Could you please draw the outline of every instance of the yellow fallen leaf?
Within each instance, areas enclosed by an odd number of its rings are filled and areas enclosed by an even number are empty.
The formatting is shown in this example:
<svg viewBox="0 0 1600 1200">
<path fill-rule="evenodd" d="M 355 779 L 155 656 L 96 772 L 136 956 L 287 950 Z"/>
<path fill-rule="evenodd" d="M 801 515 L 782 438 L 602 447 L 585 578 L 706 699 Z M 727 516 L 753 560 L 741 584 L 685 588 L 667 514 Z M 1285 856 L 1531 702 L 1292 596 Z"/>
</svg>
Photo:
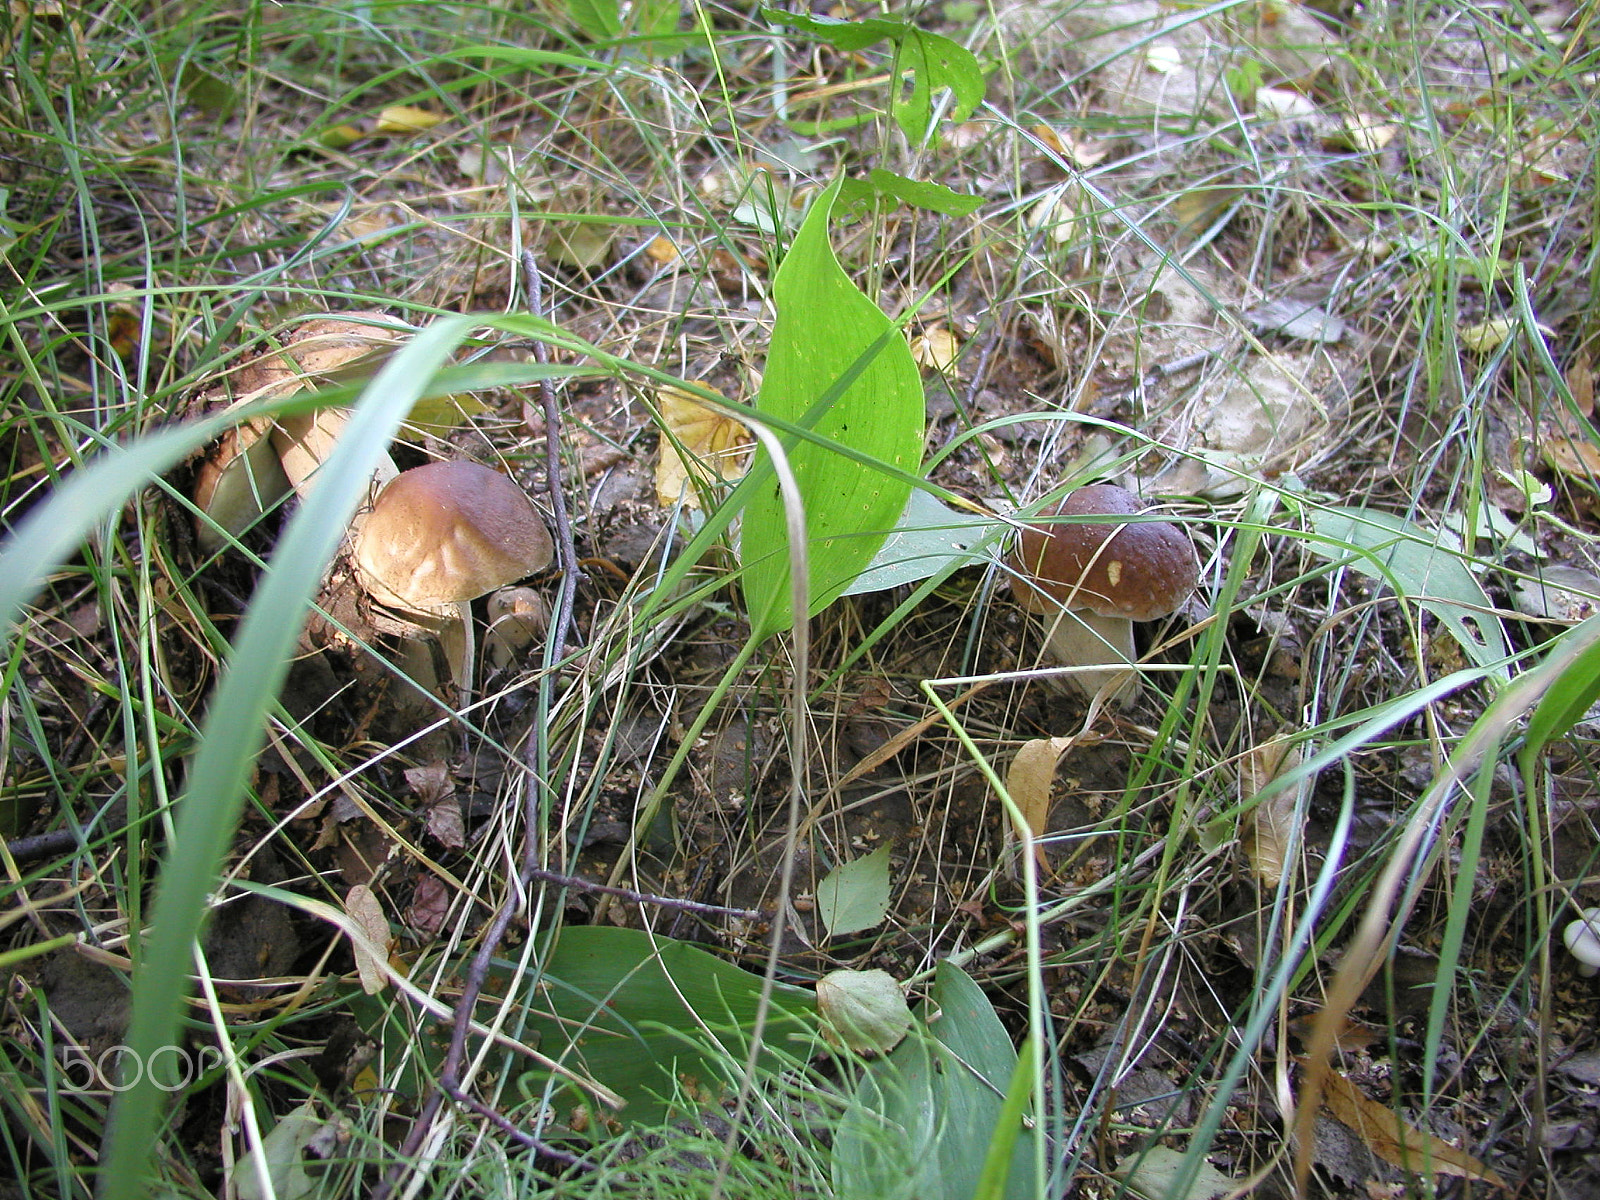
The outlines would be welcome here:
<svg viewBox="0 0 1600 1200">
<path fill-rule="evenodd" d="M 1324 1081 L 1323 1103 L 1328 1112 L 1358 1135 L 1374 1154 L 1388 1162 L 1416 1174 L 1446 1175 L 1477 1180 L 1507 1191 L 1511 1189 L 1492 1169 L 1471 1155 L 1436 1136 L 1415 1128 L 1404 1121 L 1390 1108 L 1369 1098 L 1347 1076 L 1331 1070 Z"/>
<path fill-rule="evenodd" d="M 350 889 L 345 902 L 346 910 L 373 946 L 387 951 L 391 944 L 389 925 L 377 896 L 366 885 L 355 885 Z M 368 995 L 377 994 L 386 986 L 387 974 L 366 945 L 353 939 L 352 949 L 363 990 Z"/>
<path fill-rule="evenodd" d="M 1487 353 L 1496 349 L 1510 338 L 1521 325 L 1521 321 L 1502 317 L 1463 325 L 1458 330 L 1458 337 L 1463 346 L 1477 353 Z M 1547 337 L 1555 337 L 1554 331 L 1542 324 L 1536 323 L 1533 329 Z"/>
<path fill-rule="evenodd" d="M 1591 440 L 1561 437 L 1547 439 L 1542 445 L 1543 455 L 1549 465 L 1569 476 L 1591 483 L 1600 482 L 1600 449 Z"/>
<path fill-rule="evenodd" d="M 1291 789 L 1284 789 L 1251 807 L 1245 820 L 1241 841 L 1252 868 L 1265 888 L 1277 888 L 1284 875 L 1289 849 L 1297 829 L 1295 792 Z M 1240 764 L 1240 799 L 1248 802 L 1281 774 L 1300 765 L 1299 749 L 1285 735 L 1279 735 L 1245 753 Z"/>
<path fill-rule="evenodd" d="M 442 115 L 412 106 L 392 106 L 381 110 L 377 118 L 375 129 L 380 134 L 407 134 L 423 132 L 436 126 L 444 119 Z"/>
<path fill-rule="evenodd" d="M 475 393 L 464 393 L 438 396 L 425 396 L 414 404 L 402 429 L 402 436 L 413 441 L 425 435 L 443 439 L 455 430 L 465 426 L 470 418 L 488 411 L 489 405 Z"/>
<path fill-rule="evenodd" d="M 923 333 L 911 339 L 910 348 L 913 359 L 918 365 L 952 377 L 959 377 L 957 362 L 961 343 L 950 330 L 943 326 L 933 326 Z"/>
<path fill-rule="evenodd" d="M 607 258 L 612 239 L 611 228 L 598 224 L 585 222 L 576 224 L 564 223 L 552 228 L 546 248 L 547 256 L 557 263 L 583 272 L 603 265 Z"/>
<path fill-rule="evenodd" d="M 1352 151 L 1365 154 L 1375 154 L 1387 147 L 1399 133 L 1398 126 L 1371 115 L 1354 112 L 1346 117 L 1341 127 L 1329 133 L 1324 139 L 1324 145 L 1331 149 Z"/>
<path fill-rule="evenodd" d="M 1073 743 L 1073 738 L 1060 737 L 1030 740 L 1020 747 L 1008 771 L 1005 788 L 1020 810 L 1032 838 L 1034 858 L 1041 868 L 1046 867 L 1043 849 L 1038 840 L 1047 830 L 1053 780 L 1060 757 Z"/>
<path fill-rule="evenodd" d="M 695 487 L 684 488 L 692 480 L 702 484 L 736 479 L 745 471 L 751 438 L 742 424 L 709 408 L 691 394 L 678 388 L 662 387 L 656 395 L 664 426 L 655 478 L 657 502 L 665 508 L 677 503 L 681 494 L 689 507 L 700 507 Z"/>
<path fill-rule="evenodd" d="M 678 262 L 681 256 L 677 246 L 671 239 L 663 235 L 657 235 L 646 245 L 644 253 L 659 266 L 669 266 Z"/>
</svg>

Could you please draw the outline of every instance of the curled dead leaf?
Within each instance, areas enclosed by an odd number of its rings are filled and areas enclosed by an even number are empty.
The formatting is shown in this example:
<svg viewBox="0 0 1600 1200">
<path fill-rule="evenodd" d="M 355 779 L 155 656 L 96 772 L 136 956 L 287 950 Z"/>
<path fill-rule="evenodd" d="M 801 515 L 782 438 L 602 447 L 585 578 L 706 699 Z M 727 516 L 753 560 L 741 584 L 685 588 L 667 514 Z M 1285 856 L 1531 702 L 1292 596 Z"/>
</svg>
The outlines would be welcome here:
<svg viewBox="0 0 1600 1200">
<path fill-rule="evenodd" d="M 1406 1122 L 1389 1107 L 1369 1098 L 1347 1076 L 1333 1070 L 1326 1076 L 1322 1102 L 1329 1113 L 1357 1134 L 1378 1158 L 1417 1174 L 1444 1175 L 1476 1180 L 1507 1191 L 1511 1189 L 1498 1174 L 1475 1157 L 1434 1135 L 1418 1129 Z"/>
<path fill-rule="evenodd" d="M 1047 830 L 1054 775 L 1061 756 L 1074 743 L 1071 737 L 1032 739 L 1020 747 L 1008 771 L 1005 788 L 1020 810 L 1033 843 L 1033 851 L 1036 861 L 1042 869 L 1046 865 L 1043 850 L 1037 841 Z"/>
<path fill-rule="evenodd" d="M 677 503 L 681 494 L 690 508 L 700 506 L 694 485 L 683 491 L 691 481 L 702 485 L 739 478 L 746 468 L 751 437 L 742 424 L 712 409 L 685 390 L 665 386 L 657 391 L 657 401 L 664 426 L 655 477 L 657 502 L 665 508 Z M 714 391 L 702 383 L 696 385 Z"/>
<path fill-rule="evenodd" d="M 368 886 L 359 883 L 346 894 L 345 909 L 371 944 L 386 951 L 392 945 L 388 922 L 378 898 Z M 369 995 L 377 994 L 386 986 L 387 976 L 382 966 L 373 956 L 363 942 L 352 939 L 352 949 L 363 991 Z"/>
<path fill-rule="evenodd" d="M 959 377 L 958 362 L 960 342 L 950 330 L 943 326 L 932 326 L 923 333 L 911 339 L 910 348 L 913 359 L 918 365 L 951 377 Z"/>
<path fill-rule="evenodd" d="M 1284 788 L 1268 796 L 1249 809 L 1242 832 L 1242 844 L 1253 870 L 1264 887 L 1276 888 L 1283 879 L 1291 848 L 1298 840 L 1299 825 L 1295 790 Z M 1240 798 L 1247 804 L 1282 774 L 1298 766 L 1301 759 L 1299 748 L 1285 735 L 1278 735 L 1247 752 L 1240 761 Z"/>
</svg>

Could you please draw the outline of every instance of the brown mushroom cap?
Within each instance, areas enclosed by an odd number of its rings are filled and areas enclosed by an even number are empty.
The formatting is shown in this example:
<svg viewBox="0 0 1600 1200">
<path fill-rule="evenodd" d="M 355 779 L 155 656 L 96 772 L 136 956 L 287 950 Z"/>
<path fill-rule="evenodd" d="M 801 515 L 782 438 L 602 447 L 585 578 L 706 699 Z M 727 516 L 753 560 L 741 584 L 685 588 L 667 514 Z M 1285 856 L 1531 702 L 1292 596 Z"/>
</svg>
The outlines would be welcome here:
<svg viewBox="0 0 1600 1200">
<path fill-rule="evenodd" d="M 552 560 L 553 544 L 543 521 L 524 491 L 508 477 L 484 465 L 468 461 L 433 462 L 402 472 L 386 485 L 363 522 L 355 540 L 354 557 L 363 583 L 379 601 L 424 611 L 465 602 L 543 569 Z"/>
<path fill-rule="evenodd" d="M 1025 609 L 1043 613 L 1063 608 L 1134 621 L 1155 620 L 1173 613 L 1193 592 L 1198 581 L 1198 564 L 1191 540 L 1180 528 L 1168 522 L 1141 522 L 1056 523 L 1024 527 L 1012 556 L 1014 594 Z M 1067 495 L 1053 511 L 1053 516 L 1133 516 L 1143 511 L 1136 497 L 1121 487 L 1101 484 L 1082 487 Z"/>
</svg>

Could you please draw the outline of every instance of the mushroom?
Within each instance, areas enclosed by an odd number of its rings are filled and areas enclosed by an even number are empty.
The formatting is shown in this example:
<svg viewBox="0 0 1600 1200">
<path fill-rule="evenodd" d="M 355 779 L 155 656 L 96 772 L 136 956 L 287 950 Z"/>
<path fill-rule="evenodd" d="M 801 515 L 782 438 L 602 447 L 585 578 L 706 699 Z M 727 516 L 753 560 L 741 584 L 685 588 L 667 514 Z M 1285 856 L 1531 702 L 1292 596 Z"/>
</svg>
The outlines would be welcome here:
<svg viewBox="0 0 1600 1200">
<path fill-rule="evenodd" d="M 353 556 L 359 581 L 377 601 L 433 621 L 435 631 L 445 643 L 454 682 L 463 693 L 470 688 L 474 652 L 471 601 L 544 568 L 550 562 L 554 547 L 544 523 L 524 491 L 507 476 L 474 461 L 446 461 L 427 464 L 400 473 L 382 489 L 354 535 Z"/>
<path fill-rule="evenodd" d="M 1048 649 L 1062 665 L 1091 668 L 1068 676 L 1069 684 L 1091 698 L 1121 680 L 1109 699 L 1120 706 L 1131 702 L 1137 691 L 1137 677 L 1130 669 L 1136 657 L 1131 622 L 1156 620 L 1174 612 L 1195 590 L 1199 573 L 1193 545 L 1182 529 L 1168 522 L 1131 520 L 1093 523 L 1070 520 L 1023 528 L 1011 558 L 1013 591 L 1024 609 L 1049 617 Z M 1067 495 L 1048 516 L 1133 518 L 1142 511 L 1137 497 L 1119 486 L 1100 484 L 1080 488 Z"/>
<path fill-rule="evenodd" d="M 1579 961 L 1578 970 L 1581 975 L 1592 976 L 1600 972 L 1600 907 L 1591 907 L 1582 912 L 1580 918 L 1569 923 L 1564 930 L 1563 939 L 1568 951 Z"/>
</svg>

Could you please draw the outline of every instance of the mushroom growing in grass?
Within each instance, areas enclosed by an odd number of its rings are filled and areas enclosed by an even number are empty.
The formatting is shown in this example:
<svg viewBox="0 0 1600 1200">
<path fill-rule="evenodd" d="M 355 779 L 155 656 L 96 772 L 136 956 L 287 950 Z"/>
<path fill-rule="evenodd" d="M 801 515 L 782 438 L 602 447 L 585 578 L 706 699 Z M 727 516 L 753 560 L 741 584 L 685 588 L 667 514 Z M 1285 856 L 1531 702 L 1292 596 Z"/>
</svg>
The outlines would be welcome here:
<svg viewBox="0 0 1600 1200">
<path fill-rule="evenodd" d="M 1578 970 L 1581 975 L 1592 976 L 1600 972 L 1600 907 L 1592 907 L 1581 912 L 1580 918 L 1569 923 L 1564 930 L 1563 939 L 1567 948 L 1578 962 Z"/>
<path fill-rule="evenodd" d="M 1101 484 L 1076 489 L 1046 515 L 1069 519 L 1023 528 L 1011 558 L 1013 591 L 1024 608 L 1047 617 L 1049 652 L 1061 665 L 1086 668 L 1066 677 L 1071 686 L 1090 698 L 1120 679 L 1109 700 L 1127 705 L 1138 692 L 1132 622 L 1157 620 L 1176 611 L 1195 590 L 1199 568 L 1191 540 L 1180 528 L 1168 522 L 1135 520 L 1143 510 L 1136 497 L 1121 487 Z M 1072 520 L 1080 517 L 1112 520 Z"/>
<path fill-rule="evenodd" d="M 503 474 L 473 461 L 432 462 L 400 473 L 383 488 L 355 534 L 353 554 L 360 583 L 380 602 L 429 620 L 445 646 L 455 684 L 462 693 L 470 688 L 474 655 L 471 601 L 545 568 L 552 558 L 553 544 L 544 522 L 522 488 Z"/>
</svg>

